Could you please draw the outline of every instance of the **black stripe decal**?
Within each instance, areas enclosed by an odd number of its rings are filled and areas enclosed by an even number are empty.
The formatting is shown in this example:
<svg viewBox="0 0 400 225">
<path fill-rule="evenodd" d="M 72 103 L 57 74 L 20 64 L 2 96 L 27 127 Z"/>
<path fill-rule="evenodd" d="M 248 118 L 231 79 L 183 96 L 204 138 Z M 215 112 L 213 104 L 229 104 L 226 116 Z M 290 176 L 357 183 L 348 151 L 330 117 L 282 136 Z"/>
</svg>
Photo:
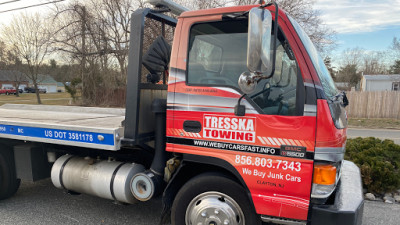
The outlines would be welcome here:
<svg viewBox="0 0 400 225">
<path fill-rule="evenodd" d="M 112 197 L 115 201 L 118 201 L 115 196 L 114 189 L 114 181 L 117 173 L 122 166 L 126 164 L 127 163 L 121 163 L 121 164 L 117 166 L 112 175 L 112 177 L 110 183 L 110 190 Z"/>
<path fill-rule="evenodd" d="M 201 140 L 181 138 L 167 137 L 167 142 L 173 144 L 178 144 L 183 145 L 200 147 L 218 149 L 240 152 L 252 153 L 278 156 L 290 158 L 298 158 L 314 160 L 314 152 L 307 151 L 302 157 L 291 157 L 283 155 L 280 148 L 271 147 L 265 146 L 260 146 L 241 144 L 236 143 L 232 143 L 213 141 Z"/>
<path fill-rule="evenodd" d="M 59 177 L 60 185 L 61 185 L 63 189 L 67 190 L 64 185 L 63 182 L 62 176 L 63 176 L 64 169 L 66 165 L 71 159 L 75 157 L 76 156 L 71 155 L 67 160 L 65 160 L 60 169 Z"/>
</svg>

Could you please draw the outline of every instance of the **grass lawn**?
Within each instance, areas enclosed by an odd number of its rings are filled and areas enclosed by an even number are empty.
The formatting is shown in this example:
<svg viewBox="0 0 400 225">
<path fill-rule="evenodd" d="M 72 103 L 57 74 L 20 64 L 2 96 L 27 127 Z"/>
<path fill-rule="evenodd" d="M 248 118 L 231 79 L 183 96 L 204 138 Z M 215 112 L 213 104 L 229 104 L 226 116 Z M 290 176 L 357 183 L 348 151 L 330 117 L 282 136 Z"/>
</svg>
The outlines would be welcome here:
<svg viewBox="0 0 400 225">
<path fill-rule="evenodd" d="M 371 119 L 361 118 L 350 118 L 349 121 L 349 126 L 351 127 L 370 128 L 374 128 L 379 129 L 377 128 L 386 129 L 400 129 L 400 120 L 396 119 L 387 119 L 375 118 Z"/>
<path fill-rule="evenodd" d="M 35 93 L 23 93 L 18 97 L 14 95 L 0 95 L 0 105 L 7 104 L 5 103 L 20 104 L 37 104 L 37 100 L 36 95 Z M 43 105 L 68 105 L 71 99 L 69 93 L 41 93 L 40 96 Z"/>
</svg>

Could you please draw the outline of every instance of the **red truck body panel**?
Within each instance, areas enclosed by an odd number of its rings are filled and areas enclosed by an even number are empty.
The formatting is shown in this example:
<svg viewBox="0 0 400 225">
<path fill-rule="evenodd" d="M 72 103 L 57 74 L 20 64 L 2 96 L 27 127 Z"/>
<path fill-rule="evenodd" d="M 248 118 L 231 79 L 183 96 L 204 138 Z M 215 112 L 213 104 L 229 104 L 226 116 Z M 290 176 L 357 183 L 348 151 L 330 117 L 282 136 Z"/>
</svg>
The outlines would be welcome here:
<svg viewBox="0 0 400 225">
<path fill-rule="evenodd" d="M 318 130 L 316 138 L 316 147 L 325 148 L 344 148 L 346 142 L 347 132 L 347 128 L 343 129 L 337 129 L 331 117 L 330 109 L 326 100 L 318 100 L 318 103 L 317 107 L 318 111 L 317 124 Z"/>
<path fill-rule="evenodd" d="M 341 146 L 346 137 L 346 131 L 335 129 L 330 113 L 325 100 L 318 100 L 318 115 L 308 116 L 285 116 L 260 114 L 245 100 L 241 101 L 246 105 L 247 111 L 245 117 L 238 117 L 234 115 L 234 107 L 241 94 L 237 89 L 226 87 L 191 86 L 187 84 L 186 75 L 190 27 L 196 23 L 222 20 L 222 13 L 243 12 L 249 10 L 255 6 L 242 6 L 217 9 L 203 10 L 183 13 L 179 18 L 175 34 L 172 52 L 168 90 L 167 133 L 168 141 L 166 150 L 172 152 L 213 157 L 224 160 L 233 166 L 242 177 L 251 195 L 257 214 L 300 220 L 307 220 L 310 203 L 310 197 L 313 173 L 313 158 L 317 137 L 317 145 L 321 147 L 332 147 Z M 279 25 L 290 45 L 295 56 L 305 84 L 309 86 L 320 85 L 318 77 L 308 56 L 301 42 L 284 12 L 279 10 Z M 200 121 L 202 129 L 200 133 L 184 132 L 183 123 L 187 120 Z M 300 146 L 306 149 L 304 157 L 289 157 L 283 154 L 286 147 Z M 267 8 L 274 13 L 274 7 Z"/>
</svg>

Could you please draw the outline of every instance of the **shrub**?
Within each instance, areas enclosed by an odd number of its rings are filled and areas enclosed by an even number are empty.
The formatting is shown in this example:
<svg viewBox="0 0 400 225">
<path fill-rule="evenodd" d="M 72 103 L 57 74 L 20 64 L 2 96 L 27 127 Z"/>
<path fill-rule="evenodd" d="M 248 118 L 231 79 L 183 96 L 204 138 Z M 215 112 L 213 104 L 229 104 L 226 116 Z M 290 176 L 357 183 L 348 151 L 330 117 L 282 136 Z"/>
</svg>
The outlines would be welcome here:
<svg viewBox="0 0 400 225">
<path fill-rule="evenodd" d="M 400 188 L 400 145 L 396 145 L 392 140 L 382 140 L 373 137 L 365 138 L 348 139 L 346 149 L 345 159 L 352 161 L 360 167 L 364 187 L 370 192 L 381 194 L 387 192 L 391 192 L 399 188 Z"/>
</svg>

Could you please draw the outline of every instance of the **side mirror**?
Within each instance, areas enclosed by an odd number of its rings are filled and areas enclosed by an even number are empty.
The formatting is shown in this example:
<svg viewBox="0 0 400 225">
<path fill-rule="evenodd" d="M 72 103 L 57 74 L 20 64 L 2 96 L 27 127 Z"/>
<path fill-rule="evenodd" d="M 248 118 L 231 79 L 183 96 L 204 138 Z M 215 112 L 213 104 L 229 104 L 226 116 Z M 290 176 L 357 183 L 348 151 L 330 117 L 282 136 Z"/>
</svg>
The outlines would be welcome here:
<svg viewBox="0 0 400 225">
<path fill-rule="evenodd" d="M 250 72 L 257 73 L 266 73 L 267 71 L 271 71 L 271 67 L 270 63 L 271 59 L 270 55 L 271 51 L 271 42 L 272 20 L 272 16 L 269 10 L 262 8 L 252 8 L 249 13 L 248 38 L 247 61 L 247 66 Z"/>
<path fill-rule="evenodd" d="M 252 93 L 255 89 L 257 85 L 257 80 L 258 76 L 253 73 L 249 72 L 245 72 L 241 74 L 238 81 L 238 84 L 243 93 L 248 94 Z"/>
</svg>

